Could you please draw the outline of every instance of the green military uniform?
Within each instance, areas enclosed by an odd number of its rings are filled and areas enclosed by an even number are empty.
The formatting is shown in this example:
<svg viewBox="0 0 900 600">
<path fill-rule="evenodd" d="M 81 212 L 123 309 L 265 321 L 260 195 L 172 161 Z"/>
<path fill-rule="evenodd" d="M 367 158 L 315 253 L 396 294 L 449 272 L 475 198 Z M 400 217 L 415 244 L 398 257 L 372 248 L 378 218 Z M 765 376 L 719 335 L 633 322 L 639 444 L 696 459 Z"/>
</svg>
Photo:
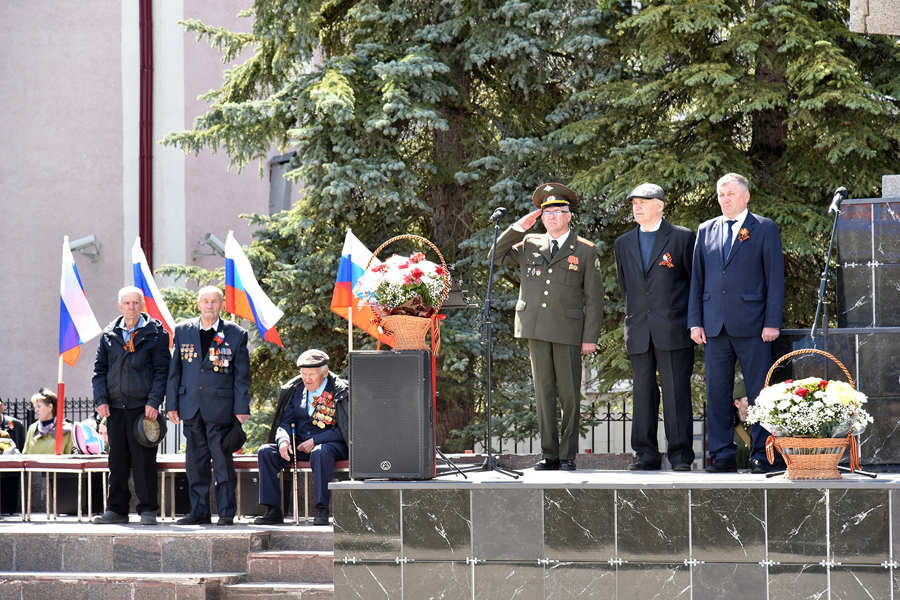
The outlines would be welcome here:
<svg viewBox="0 0 900 600">
<path fill-rule="evenodd" d="M 548 234 L 527 233 L 510 227 L 497 239 L 496 264 L 518 267 L 521 273 L 520 293 L 515 315 L 515 337 L 528 339 L 535 390 L 535 397 L 541 441 L 542 458 L 553 461 L 574 461 L 578 450 L 581 376 L 581 343 L 598 343 L 602 321 L 604 288 L 597 262 L 597 254 L 593 242 L 577 237 L 572 229 L 553 258 Z M 562 434 L 558 435 L 556 400 L 558 395 L 562 409 Z"/>
</svg>

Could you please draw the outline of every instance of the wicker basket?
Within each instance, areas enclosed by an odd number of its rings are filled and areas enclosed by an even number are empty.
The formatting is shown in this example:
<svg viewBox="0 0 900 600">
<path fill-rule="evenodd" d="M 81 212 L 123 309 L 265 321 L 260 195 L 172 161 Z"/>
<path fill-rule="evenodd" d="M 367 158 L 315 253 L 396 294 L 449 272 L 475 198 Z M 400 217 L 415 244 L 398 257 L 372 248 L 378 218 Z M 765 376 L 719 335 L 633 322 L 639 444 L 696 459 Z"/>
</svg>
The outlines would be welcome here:
<svg viewBox="0 0 900 600">
<path fill-rule="evenodd" d="M 405 315 L 389 315 L 381 318 L 383 332 L 393 335 L 395 342 L 394 350 L 422 350 L 433 351 L 436 355 L 440 346 L 439 324 L 436 318 L 417 317 Z M 449 293 L 450 287 L 449 269 L 441 252 L 433 243 L 422 237 L 410 234 L 406 234 L 391 238 L 379 246 L 373 253 L 366 267 L 367 271 L 381 250 L 395 241 L 406 239 L 412 239 L 423 242 L 429 246 L 436 252 L 447 275 L 445 286 L 441 293 L 439 302 L 435 309 L 435 317 L 439 312 Z M 430 328 L 432 332 L 432 345 L 427 344 L 426 337 Z"/>
<path fill-rule="evenodd" d="M 844 438 L 817 438 L 777 437 L 773 435 L 767 440 L 767 452 L 770 464 L 774 457 L 773 447 L 783 456 L 787 467 L 787 479 L 842 479 L 838 465 L 846 449 L 854 440 L 850 434 Z M 819 354 L 831 360 L 838 365 L 847 378 L 851 386 L 856 387 L 852 377 L 843 364 L 833 355 L 817 349 L 801 349 L 787 354 L 776 361 L 770 369 L 766 377 L 765 386 L 768 387 L 772 375 L 776 367 L 784 361 L 799 354 Z M 851 471 L 853 470 L 855 460 L 851 459 Z"/>
</svg>

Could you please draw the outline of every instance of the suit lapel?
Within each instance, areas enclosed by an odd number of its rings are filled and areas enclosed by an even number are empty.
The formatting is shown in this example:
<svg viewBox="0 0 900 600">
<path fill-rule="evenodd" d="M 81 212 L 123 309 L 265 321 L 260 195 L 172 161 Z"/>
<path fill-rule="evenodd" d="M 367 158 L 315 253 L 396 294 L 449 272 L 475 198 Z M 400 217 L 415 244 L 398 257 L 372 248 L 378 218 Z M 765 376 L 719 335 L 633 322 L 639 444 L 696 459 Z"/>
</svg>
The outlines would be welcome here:
<svg viewBox="0 0 900 600">
<path fill-rule="evenodd" d="M 637 226 L 636 228 L 627 234 L 626 243 L 638 269 L 638 272 L 643 274 L 643 267 L 642 258 L 640 252 L 640 247 L 639 236 L 640 226 Z"/>
<path fill-rule="evenodd" d="M 659 227 L 651 253 L 651 257 L 648 268 L 647 274 L 649 275 L 655 265 L 657 265 L 660 261 L 660 257 L 663 251 L 668 244 L 671 228 L 665 220 L 662 220 Z"/>
<path fill-rule="evenodd" d="M 560 245 L 559 250 L 555 256 L 551 260 L 549 246 L 550 248 L 549 236 L 547 236 L 547 242 L 548 248 L 546 253 L 550 266 L 566 258 L 574 253 L 575 244 L 577 241 L 577 237 L 574 232 L 570 229 L 567 237 L 564 243 Z"/>
<path fill-rule="evenodd" d="M 711 250 L 711 254 L 715 257 L 716 264 L 720 265 L 724 264 L 723 250 L 724 244 L 724 223 L 722 218 L 717 218 L 710 229 L 710 234 L 709 246 Z"/>
</svg>

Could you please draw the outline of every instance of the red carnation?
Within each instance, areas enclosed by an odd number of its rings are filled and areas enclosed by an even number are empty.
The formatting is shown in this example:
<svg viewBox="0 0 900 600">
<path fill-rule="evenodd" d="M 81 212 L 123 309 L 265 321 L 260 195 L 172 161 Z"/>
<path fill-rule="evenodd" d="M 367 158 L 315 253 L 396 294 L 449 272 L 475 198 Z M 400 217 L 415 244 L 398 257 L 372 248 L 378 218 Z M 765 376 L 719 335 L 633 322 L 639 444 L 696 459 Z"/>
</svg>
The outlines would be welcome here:
<svg viewBox="0 0 900 600">
<path fill-rule="evenodd" d="M 784 382 L 786 384 L 794 383 L 793 382 L 794 380 L 793 379 L 789 379 Z"/>
<path fill-rule="evenodd" d="M 373 272 L 377 273 L 381 273 L 385 272 L 389 269 L 388 268 L 386 264 L 380 264 L 372 269 Z"/>
<path fill-rule="evenodd" d="M 405 269 L 409 267 L 409 262 L 405 262 L 405 263 L 399 265 L 398 268 L 401 269 Z"/>
<path fill-rule="evenodd" d="M 802 398 L 806 398 L 809 392 L 809 390 L 803 387 L 800 387 L 793 392 L 798 396 Z"/>
<path fill-rule="evenodd" d="M 826 389 L 828 385 L 828 381 L 824 380 L 821 380 L 819 384 L 820 385 L 820 389 L 824 390 Z"/>
<path fill-rule="evenodd" d="M 410 261 L 414 263 L 416 263 L 420 261 L 425 260 L 425 255 L 421 252 L 416 252 L 410 256 Z"/>
<path fill-rule="evenodd" d="M 435 267 L 435 273 L 439 276 L 444 276 L 445 272 L 442 266 L 438 265 L 436 266 Z"/>
<path fill-rule="evenodd" d="M 405 285 L 409 285 L 413 283 L 413 279 L 412 275 L 408 273 L 404 276 L 404 280 L 403 280 Z"/>
<path fill-rule="evenodd" d="M 418 280 L 419 279 L 424 275 L 424 273 L 420 268 L 416 267 L 410 273 L 412 277 Z"/>
</svg>

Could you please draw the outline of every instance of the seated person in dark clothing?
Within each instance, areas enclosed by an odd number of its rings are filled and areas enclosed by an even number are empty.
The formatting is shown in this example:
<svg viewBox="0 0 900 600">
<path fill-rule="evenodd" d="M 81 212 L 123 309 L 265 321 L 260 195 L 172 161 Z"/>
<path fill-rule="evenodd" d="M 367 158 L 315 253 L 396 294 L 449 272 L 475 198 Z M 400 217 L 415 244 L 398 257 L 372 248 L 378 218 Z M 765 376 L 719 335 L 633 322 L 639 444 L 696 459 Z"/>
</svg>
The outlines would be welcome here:
<svg viewBox="0 0 900 600">
<path fill-rule="evenodd" d="M 316 509 L 314 525 L 328 525 L 331 493 L 327 486 L 333 479 L 335 461 L 348 458 L 349 428 L 349 387 L 347 382 L 330 373 L 328 367 L 329 356 L 321 350 L 307 350 L 297 360 L 301 374 L 282 386 L 269 437 L 269 443 L 258 449 L 259 485 L 259 503 L 267 506 L 267 512 L 254 520 L 256 524 L 267 525 L 283 523 L 279 474 L 284 467 L 291 465 L 294 451 L 298 461 L 309 461 L 314 477 Z M 295 441 L 292 442 L 292 423 L 295 427 Z"/>
<path fill-rule="evenodd" d="M 744 382 L 745 381 L 742 380 L 735 382 L 733 394 L 733 402 L 735 413 L 734 419 L 735 423 L 734 442 L 737 446 L 734 454 L 738 469 L 750 469 L 750 448 L 752 447 L 751 428 L 751 424 L 747 422 L 749 409 L 749 403 Z"/>
<path fill-rule="evenodd" d="M 10 417 L 3 414 L 5 407 L 3 399 L 0 397 L 0 437 L 7 438 L 12 441 L 15 448 L 21 452 L 24 447 L 26 428 L 22 421 L 14 417 Z"/>
</svg>

